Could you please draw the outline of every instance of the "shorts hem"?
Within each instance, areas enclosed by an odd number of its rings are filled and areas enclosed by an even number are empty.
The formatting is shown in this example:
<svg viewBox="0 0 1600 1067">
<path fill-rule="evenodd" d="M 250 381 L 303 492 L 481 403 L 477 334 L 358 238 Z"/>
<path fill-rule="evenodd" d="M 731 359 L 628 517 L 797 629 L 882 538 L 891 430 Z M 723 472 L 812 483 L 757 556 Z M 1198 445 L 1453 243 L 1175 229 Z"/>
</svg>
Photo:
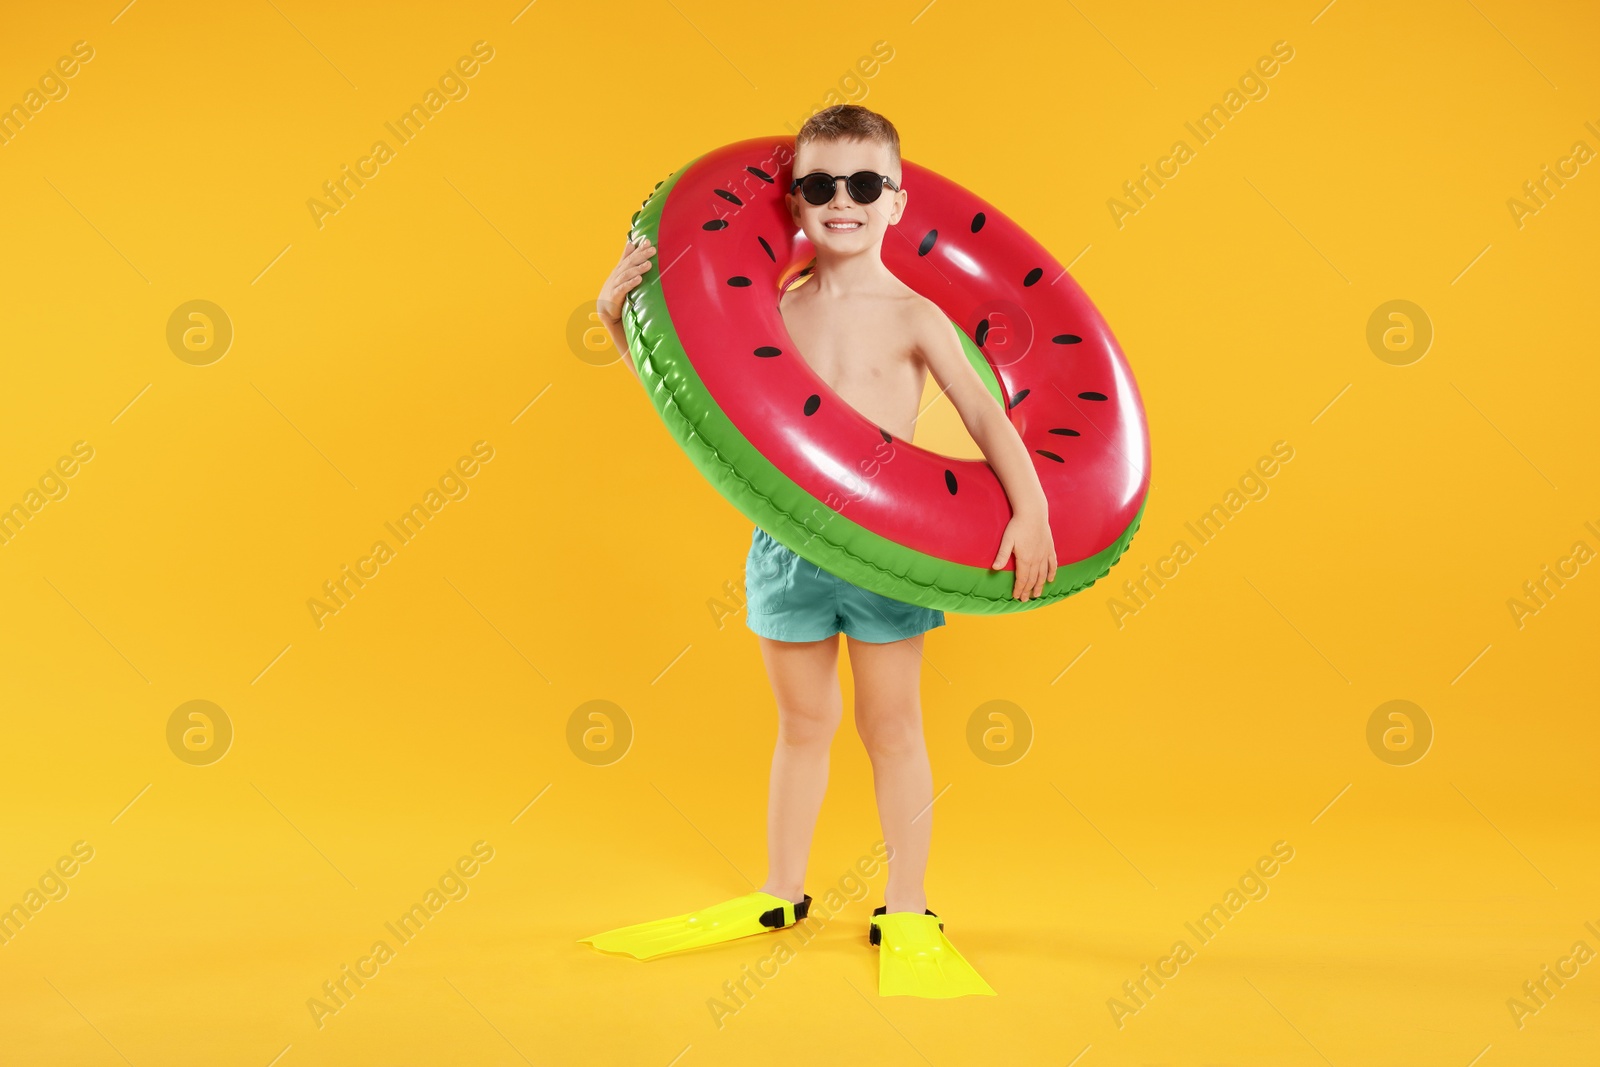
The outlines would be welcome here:
<svg viewBox="0 0 1600 1067">
<path fill-rule="evenodd" d="M 794 636 L 791 631 L 782 628 L 770 626 L 757 626 L 753 621 L 753 616 L 747 614 L 745 620 L 747 628 L 758 635 L 773 640 L 791 643 L 804 643 L 817 641 L 835 636 L 842 631 L 837 628 L 823 632 L 814 636 Z"/>
<path fill-rule="evenodd" d="M 925 627 L 914 629 L 910 632 L 891 637 L 873 636 L 866 636 L 852 632 L 848 627 L 842 630 L 848 636 L 864 643 L 880 644 L 891 643 L 924 634 L 945 625 L 944 621 L 939 621 Z"/>
</svg>

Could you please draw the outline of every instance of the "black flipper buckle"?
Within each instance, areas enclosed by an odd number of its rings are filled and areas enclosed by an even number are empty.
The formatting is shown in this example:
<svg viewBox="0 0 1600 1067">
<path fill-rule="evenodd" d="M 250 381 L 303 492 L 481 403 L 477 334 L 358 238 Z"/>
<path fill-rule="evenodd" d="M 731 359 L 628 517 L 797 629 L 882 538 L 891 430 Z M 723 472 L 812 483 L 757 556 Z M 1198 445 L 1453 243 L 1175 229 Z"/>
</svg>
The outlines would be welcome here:
<svg viewBox="0 0 1600 1067">
<path fill-rule="evenodd" d="M 761 914 L 759 918 L 760 924 L 771 929 L 780 929 L 790 925 L 785 920 L 785 911 L 784 907 L 777 907 Z M 812 897 L 807 893 L 801 902 L 793 905 L 793 909 L 796 923 L 807 916 Z"/>
<path fill-rule="evenodd" d="M 869 943 L 873 946 L 881 946 L 881 931 L 877 924 L 869 921 Z M 886 905 L 877 907 L 872 913 L 873 917 L 881 916 L 887 913 Z M 925 914 L 936 917 L 938 916 L 929 909 L 925 909 Z M 945 929 L 942 920 L 939 924 L 940 930 Z"/>
</svg>

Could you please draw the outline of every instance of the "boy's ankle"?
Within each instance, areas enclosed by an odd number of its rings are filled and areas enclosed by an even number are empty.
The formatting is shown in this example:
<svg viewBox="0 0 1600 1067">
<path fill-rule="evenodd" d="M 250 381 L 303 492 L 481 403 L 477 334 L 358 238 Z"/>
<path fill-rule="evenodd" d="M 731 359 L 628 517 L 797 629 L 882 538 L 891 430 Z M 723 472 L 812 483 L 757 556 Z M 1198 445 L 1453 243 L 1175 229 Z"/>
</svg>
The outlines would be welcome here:
<svg viewBox="0 0 1600 1067">
<path fill-rule="evenodd" d="M 928 908 L 925 893 L 920 890 L 914 893 L 885 894 L 885 905 L 888 913 L 911 912 L 922 914 Z"/>
<path fill-rule="evenodd" d="M 760 891 L 796 904 L 803 902 L 805 895 L 803 889 L 787 887 L 775 887 L 771 882 L 762 886 Z"/>
</svg>

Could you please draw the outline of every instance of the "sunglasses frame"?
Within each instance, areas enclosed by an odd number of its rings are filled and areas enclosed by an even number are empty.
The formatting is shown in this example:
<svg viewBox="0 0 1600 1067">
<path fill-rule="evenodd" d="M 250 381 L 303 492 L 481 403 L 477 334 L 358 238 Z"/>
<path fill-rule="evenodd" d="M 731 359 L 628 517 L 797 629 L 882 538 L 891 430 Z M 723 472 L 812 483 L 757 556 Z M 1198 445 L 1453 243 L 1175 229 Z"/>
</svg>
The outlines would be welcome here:
<svg viewBox="0 0 1600 1067">
<path fill-rule="evenodd" d="M 792 180 L 790 193 L 797 191 L 806 180 L 814 176 L 831 177 L 832 183 L 827 198 L 821 201 L 813 201 L 802 192 L 800 197 L 813 206 L 821 206 L 832 200 L 837 191 L 837 183 L 841 180 L 845 181 L 847 194 L 853 202 L 860 204 L 874 203 L 880 198 L 884 185 L 896 192 L 901 191 L 890 176 L 868 171 L 861 171 L 848 175 L 828 175 L 823 171 L 814 171 Z M 861 200 L 852 186 L 852 180 L 864 174 L 874 183 L 870 186 L 878 191 L 870 200 Z"/>
</svg>

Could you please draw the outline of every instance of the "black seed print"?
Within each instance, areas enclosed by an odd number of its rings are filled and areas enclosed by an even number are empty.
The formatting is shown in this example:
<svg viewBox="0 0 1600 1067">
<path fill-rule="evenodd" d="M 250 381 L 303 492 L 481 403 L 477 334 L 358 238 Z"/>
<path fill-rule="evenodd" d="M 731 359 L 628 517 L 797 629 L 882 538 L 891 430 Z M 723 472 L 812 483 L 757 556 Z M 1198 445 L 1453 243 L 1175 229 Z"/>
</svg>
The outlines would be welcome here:
<svg viewBox="0 0 1600 1067">
<path fill-rule="evenodd" d="M 742 206 L 742 201 L 733 193 L 719 188 L 713 191 L 719 196 L 733 203 L 733 204 Z"/>
<path fill-rule="evenodd" d="M 758 168 L 753 166 L 747 166 L 746 170 L 751 174 L 770 184 L 774 181 L 770 175 Z"/>
<path fill-rule="evenodd" d="M 1052 338 L 1053 343 L 1066 345 L 1069 344 L 1076 344 L 1081 343 L 1082 339 L 1080 336 L 1072 334 L 1060 334 Z"/>
<path fill-rule="evenodd" d="M 937 238 L 937 230 L 933 229 L 928 231 L 919 244 L 918 251 L 918 256 L 924 256 L 933 248 Z"/>
<path fill-rule="evenodd" d="M 1098 392 L 1088 391 L 1077 394 L 1079 398 L 1092 401 L 1103 401 L 1107 400 L 1107 395 Z"/>
<path fill-rule="evenodd" d="M 781 355 L 781 349 L 773 346 L 762 346 L 754 349 L 754 355 L 758 357 L 769 358 Z"/>
<path fill-rule="evenodd" d="M 954 473 L 947 468 L 944 472 L 945 481 L 948 492 L 952 495 L 956 495 L 957 491 L 957 482 Z"/>
<path fill-rule="evenodd" d="M 986 215 L 982 212 L 978 212 L 973 217 L 970 228 L 972 233 L 976 233 L 981 230 L 986 220 Z"/>
<path fill-rule="evenodd" d="M 805 415 L 809 416 L 815 413 L 820 407 L 820 396 L 816 394 L 812 394 L 806 399 L 803 409 Z"/>
<path fill-rule="evenodd" d="M 1042 449 L 1035 449 L 1036 454 L 1037 454 L 1059 463 L 1065 462 L 1059 455 Z"/>
<path fill-rule="evenodd" d="M 727 228 L 730 223 L 724 219 L 714 219 L 704 223 L 702 229 L 708 231 L 715 231 Z"/>
<path fill-rule="evenodd" d="M 1013 408 L 1021 402 L 1031 391 L 1031 389 L 1025 388 L 1019 392 L 1012 398 L 1010 406 Z"/>
<path fill-rule="evenodd" d="M 1036 267 L 1029 271 L 1025 277 L 1023 283 L 1025 287 L 1031 286 L 1037 282 L 1042 276 L 1042 268 Z"/>
<path fill-rule="evenodd" d="M 726 281 L 728 285 L 736 287 L 749 287 L 752 283 L 749 278 L 742 276 L 733 276 Z"/>
<path fill-rule="evenodd" d="M 1051 428 L 1048 432 L 1054 434 L 1074 437 L 1081 436 L 1080 432 L 1073 429 L 1063 428 Z"/>
<path fill-rule="evenodd" d="M 975 335 L 975 344 L 980 347 L 984 345 L 990 326 L 989 319 L 985 318 L 978 325 Z"/>
<path fill-rule="evenodd" d="M 878 428 L 881 435 L 886 443 L 892 443 L 892 435 L 887 431 L 880 427 Z"/>
<path fill-rule="evenodd" d="M 774 262 L 776 261 L 774 253 L 768 242 L 763 238 L 758 235 L 758 240 L 770 260 Z"/>
</svg>

